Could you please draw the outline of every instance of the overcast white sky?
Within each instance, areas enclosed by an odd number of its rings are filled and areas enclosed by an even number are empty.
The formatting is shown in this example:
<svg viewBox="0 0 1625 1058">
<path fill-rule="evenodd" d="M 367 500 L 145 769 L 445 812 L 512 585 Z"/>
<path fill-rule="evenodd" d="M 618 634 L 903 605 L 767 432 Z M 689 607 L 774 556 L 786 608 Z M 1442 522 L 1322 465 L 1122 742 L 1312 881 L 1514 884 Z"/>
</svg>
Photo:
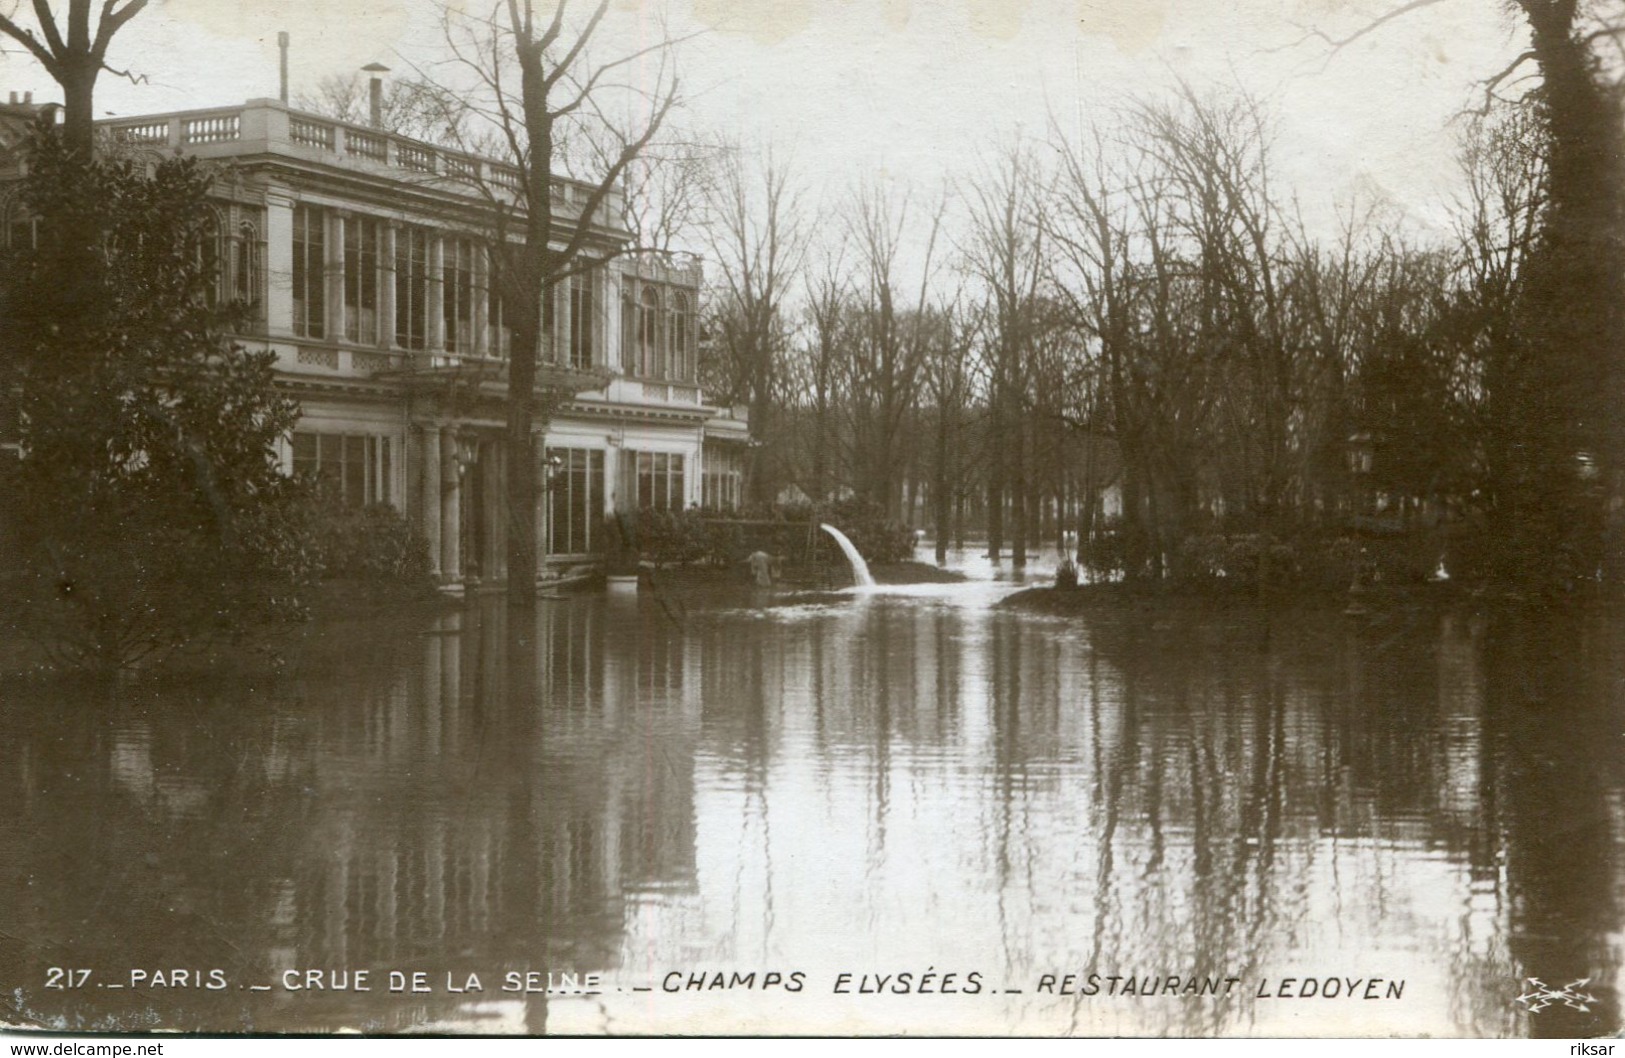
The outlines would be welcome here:
<svg viewBox="0 0 1625 1058">
<path fill-rule="evenodd" d="M 692 101 L 684 122 L 790 145 L 805 182 L 836 193 L 876 176 L 932 191 L 948 174 L 974 172 L 978 157 L 1017 132 L 1042 137 L 1053 112 L 1071 126 L 1105 117 L 1131 94 L 1155 91 L 1180 76 L 1200 87 L 1243 86 L 1267 100 L 1276 116 L 1278 175 L 1293 186 L 1311 217 L 1327 215 L 1332 201 L 1356 192 L 1389 200 L 1425 227 L 1442 225 L 1455 175 L 1449 120 L 1475 99 L 1474 81 L 1496 71 L 1519 50 L 1520 27 L 1497 0 L 1442 0 L 1331 56 L 1319 41 L 1286 48 L 1312 26 L 1340 36 L 1398 0 L 618 0 L 611 31 L 634 40 L 663 16 L 677 32 L 707 30 L 682 47 L 680 61 Z M 149 77 L 142 86 L 103 76 L 97 110 L 124 115 L 234 102 L 277 93 L 277 30 L 292 33 L 293 93 L 376 60 L 398 68 L 432 60 L 440 43 L 438 7 L 430 0 L 157 0 L 119 38 L 113 59 Z M 22 54 L 0 54 L 0 88 L 58 96 L 47 76 Z"/>
</svg>

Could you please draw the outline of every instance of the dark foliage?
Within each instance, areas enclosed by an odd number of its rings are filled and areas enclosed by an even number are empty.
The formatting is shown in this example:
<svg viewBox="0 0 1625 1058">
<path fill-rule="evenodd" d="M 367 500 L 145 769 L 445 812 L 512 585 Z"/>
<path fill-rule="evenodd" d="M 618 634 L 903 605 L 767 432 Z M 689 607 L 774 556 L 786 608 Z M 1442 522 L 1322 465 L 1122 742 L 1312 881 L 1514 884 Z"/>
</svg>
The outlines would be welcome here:
<svg viewBox="0 0 1625 1058">
<path fill-rule="evenodd" d="M 915 538 L 911 529 L 887 515 L 881 504 L 855 497 L 837 502 L 813 514 L 818 522 L 833 525 L 847 536 L 867 562 L 893 562 L 913 558 Z"/>
<path fill-rule="evenodd" d="M 273 354 L 244 352 L 224 337 L 245 306 L 218 303 L 206 258 L 208 174 L 191 160 L 166 160 L 151 166 L 124 159 L 83 160 L 43 128 L 33 142 L 21 201 L 38 223 L 37 247 L 12 248 L 4 270 L 6 352 L 4 386 L 17 399 L 22 457 L 5 471 L 13 565 L 7 584 L 26 627 L 70 659 L 118 668 L 218 635 L 239 636 L 260 621 L 298 617 L 315 558 L 309 546 L 307 489 L 279 473 L 273 445 L 296 421 L 297 407 L 272 389 Z"/>
<path fill-rule="evenodd" d="M 333 504 L 321 506 L 313 520 L 313 539 L 318 567 L 323 578 L 387 582 L 406 587 L 429 585 L 428 543 L 399 511 L 387 504 L 374 504 L 358 508 Z"/>
</svg>

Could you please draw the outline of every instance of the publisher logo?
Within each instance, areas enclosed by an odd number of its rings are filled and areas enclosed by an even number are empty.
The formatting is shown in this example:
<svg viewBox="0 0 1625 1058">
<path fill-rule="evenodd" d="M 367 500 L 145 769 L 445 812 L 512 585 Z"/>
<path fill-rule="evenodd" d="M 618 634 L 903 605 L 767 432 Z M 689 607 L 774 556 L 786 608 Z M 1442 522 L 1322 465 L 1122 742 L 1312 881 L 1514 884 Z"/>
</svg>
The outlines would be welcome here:
<svg viewBox="0 0 1625 1058">
<path fill-rule="evenodd" d="M 1596 1001 L 1594 996 L 1583 990 L 1591 982 L 1589 977 L 1570 982 L 1559 990 L 1547 985 L 1538 978 L 1530 977 L 1524 981 L 1525 992 L 1516 999 L 1529 1013 L 1538 1013 L 1553 1005 L 1560 1005 L 1582 1012 L 1589 1012 L 1591 1003 Z"/>
</svg>

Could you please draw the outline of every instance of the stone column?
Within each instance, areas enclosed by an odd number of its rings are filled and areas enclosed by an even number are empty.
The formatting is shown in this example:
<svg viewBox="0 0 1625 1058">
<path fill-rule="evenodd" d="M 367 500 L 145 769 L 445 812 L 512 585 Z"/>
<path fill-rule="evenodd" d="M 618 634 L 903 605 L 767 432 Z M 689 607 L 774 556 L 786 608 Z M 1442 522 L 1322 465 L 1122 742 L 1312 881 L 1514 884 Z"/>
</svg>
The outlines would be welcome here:
<svg viewBox="0 0 1625 1058">
<path fill-rule="evenodd" d="M 440 427 L 430 424 L 421 427 L 421 461 L 420 465 L 422 530 L 428 545 L 430 572 L 437 579 L 441 574 L 442 496 Z"/>
<path fill-rule="evenodd" d="M 396 295 L 396 244 L 398 225 L 394 222 L 388 222 L 381 232 L 379 291 L 378 304 L 378 344 L 385 349 L 393 348 L 395 331 Z"/>
<path fill-rule="evenodd" d="M 345 239 L 347 227 L 355 221 L 344 211 L 332 210 L 327 228 L 327 252 L 324 267 L 325 290 L 328 308 L 329 340 L 346 341 L 348 333 L 347 307 L 345 303 Z"/>
<path fill-rule="evenodd" d="M 446 580 L 458 582 L 462 581 L 461 538 L 462 517 L 461 510 L 461 478 L 457 456 L 457 438 L 455 428 L 443 428 L 441 439 L 442 505 L 442 529 L 440 542 L 441 574 Z"/>
<path fill-rule="evenodd" d="M 472 348 L 475 355 L 482 356 L 489 355 L 490 344 L 489 335 L 489 285 L 492 279 L 487 254 L 477 246 L 473 255 L 473 298 L 474 302 L 472 315 L 473 341 Z"/>
<path fill-rule="evenodd" d="M 428 249 L 428 281 L 426 285 L 426 347 L 431 350 L 445 350 L 444 307 L 444 255 L 446 239 L 439 237 L 430 237 Z"/>
<path fill-rule="evenodd" d="M 293 292 L 292 285 L 293 263 L 293 202 L 285 191 L 278 189 L 268 193 L 266 201 L 265 252 L 265 310 L 267 333 L 272 337 L 290 338 L 293 333 Z"/>
</svg>

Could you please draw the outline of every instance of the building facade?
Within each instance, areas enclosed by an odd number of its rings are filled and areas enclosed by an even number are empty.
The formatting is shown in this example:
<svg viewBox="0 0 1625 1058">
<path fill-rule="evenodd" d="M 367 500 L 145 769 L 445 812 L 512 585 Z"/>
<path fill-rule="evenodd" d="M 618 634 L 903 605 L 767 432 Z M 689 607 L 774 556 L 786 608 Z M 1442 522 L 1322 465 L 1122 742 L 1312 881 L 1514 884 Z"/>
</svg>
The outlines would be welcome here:
<svg viewBox="0 0 1625 1058">
<path fill-rule="evenodd" d="M 509 512 L 505 501 L 507 367 L 512 338 L 492 275 L 491 251 L 516 215 L 519 170 L 501 163 L 292 109 L 274 100 L 100 123 L 110 143 L 126 150 L 195 156 L 216 165 L 211 246 L 221 296 L 253 305 L 253 319 L 237 341 L 276 353 L 278 384 L 301 403 L 301 421 L 278 453 L 287 472 L 316 476 L 333 501 L 350 506 L 388 504 L 408 517 L 427 541 L 432 572 L 449 589 L 506 581 Z M 749 430 L 743 415 L 707 405 L 697 381 L 699 261 L 682 255 L 629 254 L 618 192 L 583 217 L 589 186 L 554 178 L 555 224 L 564 236 L 587 224 L 586 269 L 558 283 L 541 312 L 549 336 L 537 377 L 553 415 L 538 418 L 536 537 L 550 567 L 588 563 L 605 545 L 605 518 L 614 512 L 737 506 Z M 26 222 L 12 204 L 3 230 L 16 238 Z"/>
</svg>

